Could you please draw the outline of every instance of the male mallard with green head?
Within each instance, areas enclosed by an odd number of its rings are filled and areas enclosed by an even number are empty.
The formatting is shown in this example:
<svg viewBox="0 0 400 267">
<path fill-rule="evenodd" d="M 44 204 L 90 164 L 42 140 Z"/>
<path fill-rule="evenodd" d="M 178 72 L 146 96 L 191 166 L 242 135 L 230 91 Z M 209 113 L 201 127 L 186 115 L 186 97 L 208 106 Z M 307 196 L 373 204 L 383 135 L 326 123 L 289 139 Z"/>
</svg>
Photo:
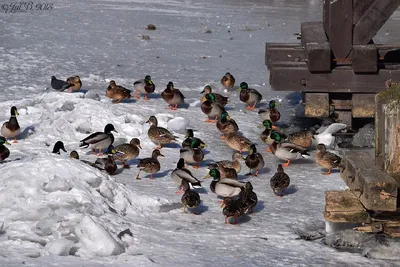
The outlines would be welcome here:
<svg viewBox="0 0 400 267">
<path fill-rule="evenodd" d="M 116 84 L 114 80 L 109 81 L 109 85 L 106 90 L 106 96 L 110 98 L 111 99 L 116 100 L 116 101 L 112 103 L 120 103 L 121 100 L 126 99 L 130 99 L 131 97 L 131 90 L 127 89 L 126 88 Z"/>
<path fill-rule="evenodd" d="M 59 154 L 60 154 L 60 150 L 63 150 L 61 151 L 67 152 L 64 146 L 64 143 L 61 141 L 57 141 L 53 147 L 52 153 Z"/>
<path fill-rule="evenodd" d="M 146 123 L 150 123 L 150 127 L 148 130 L 148 136 L 151 141 L 157 145 L 156 149 L 161 149 L 163 145 L 171 143 L 171 142 L 176 140 L 175 136 L 173 136 L 171 132 L 168 130 L 162 127 L 158 127 L 158 121 L 156 117 L 155 116 L 151 116 Z"/>
<path fill-rule="evenodd" d="M 126 164 L 127 161 L 134 159 L 139 155 L 141 147 L 139 138 L 132 138 L 129 143 L 120 144 L 114 148 L 116 152 L 114 155 L 114 159 L 117 161 L 121 162 L 123 167 L 125 168 L 129 168 L 129 165 Z"/>
<path fill-rule="evenodd" d="M 220 172 L 216 169 L 211 169 L 208 174 L 205 178 L 213 177 L 213 181 L 211 182 L 210 187 L 211 191 L 219 196 L 224 197 L 233 197 L 239 195 L 241 188 L 245 186 L 245 183 L 233 179 L 227 178 L 221 179 L 221 177 Z"/>
<path fill-rule="evenodd" d="M 270 186 L 273 191 L 275 195 L 279 196 L 279 197 L 283 195 L 283 191 L 288 187 L 290 183 L 290 179 L 288 175 L 284 172 L 283 166 L 280 164 L 279 163 L 277 170 L 277 171 L 270 180 Z"/>
<path fill-rule="evenodd" d="M 137 166 L 139 169 L 139 171 L 136 177 L 136 179 L 140 180 L 140 172 L 143 171 L 150 173 L 151 178 L 150 179 L 152 180 L 156 178 L 153 178 L 153 174 L 158 172 L 160 170 L 161 166 L 159 160 L 158 162 L 158 158 L 159 156 L 164 157 L 158 149 L 154 149 L 156 150 L 153 150 L 152 155 L 150 158 L 142 158 Z"/>
<path fill-rule="evenodd" d="M 194 137 L 194 134 L 192 129 L 187 129 L 185 138 L 186 138 L 182 143 L 182 147 L 190 147 L 191 144 L 193 139 L 195 139 L 197 140 L 196 144 L 199 144 L 200 149 L 201 148 L 205 148 L 206 146 L 206 145 L 200 138 Z"/>
<path fill-rule="evenodd" d="M 21 129 L 18 123 L 16 116 L 19 115 L 17 108 L 14 105 L 11 109 L 11 116 L 8 122 L 7 120 L 2 126 L 0 132 L 2 136 L 8 139 L 14 139 L 13 143 L 17 143 L 17 139 L 16 138 L 20 133 Z"/>
<path fill-rule="evenodd" d="M 167 87 L 161 94 L 162 99 L 169 104 L 170 111 L 171 110 L 177 110 L 179 104 L 183 104 L 184 102 L 184 96 L 180 90 L 174 87 L 174 84 L 170 81 L 167 85 Z"/>
<path fill-rule="evenodd" d="M 232 89 L 234 86 L 235 82 L 235 78 L 228 72 L 221 78 L 221 83 L 224 88 L 228 89 Z"/>
<path fill-rule="evenodd" d="M 206 122 L 210 122 L 212 123 L 216 122 L 218 118 L 225 110 L 223 106 L 217 103 L 216 104 L 216 99 L 214 94 L 212 93 L 208 93 L 210 94 L 206 94 L 206 99 L 208 99 L 201 104 L 201 109 L 204 114 L 207 115 L 207 119 Z M 210 120 L 210 117 L 214 119 L 215 120 Z"/>
<path fill-rule="evenodd" d="M 270 147 L 272 153 L 273 153 L 277 158 L 288 161 L 286 163 L 282 164 L 282 167 L 286 167 L 289 166 L 291 160 L 295 160 L 301 158 L 309 158 L 310 156 L 307 149 L 305 148 L 292 143 L 284 142 L 286 143 L 281 143 L 282 139 L 281 135 L 277 132 L 276 133 L 275 131 L 271 133 L 271 137 L 274 141 Z"/>
<path fill-rule="evenodd" d="M 328 171 L 323 173 L 324 175 L 328 175 L 330 174 L 332 169 L 335 168 L 342 168 L 342 158 L 335 154 L 327 151 L 325 145 L 321 143 L 317 145 L 316 150 L 316 154 L 315 159 L 318 164 L 323 168 L 328 169 Z"/>
<path fill-rule="evenodd" d="M 246 166 L 250 169 L 250 171 L 248 175 L 258 176 L 259 171 L 265 166 L 264 160 L 261 154 L 257 152 L 255 144 L 252 144 L 250 147 L 249 153 L 245 159 L 244 158 Z M 257 172 L 254 174 L 252 174 L 252 170 L 254 170 Z"/>
<path fill-rule="evenodd" d="M 247 83 L 246 82 L 242 82 L 240 85 L 239 89 L 238 89 L 240 93 L 240 100 L 245 103 L 248 104 L 247 109 L 251 110 L 255 110 L 254 109 L 258 103 L 262 100 L 262 96 L 256 89 L 250 88 L 249 88 Z"/>
<path fill-rule="evenodd" d="M 211 169 L 217 169 L 220 173 L 221 178 L 228 178 L 236 180 L 238 180 L 238 176 L 236 170 L 233 168 L 224 167 L 224 166 L 216 164 L 217 163 L 211 163 L 208 168 Z"/>
<path fill-rule="evenodd" d="M 216 124 L 217 128 L 222 134 L 221 139 L 225 139 L 225 135 L 237 133 L 239 130 L 239 128 L 235 120 L 231 119 L 229 115 L 225 110 L 219 117 L 219 118 Z"/>
<path fill-rule="evenodd" d="M 201 99 L 201 103 L 202 103 L 207 100 L 206 95 L 210 93 L 212 93 L 214 94 L 215 98 L 215 102 L 219 104 L 224 107 L 228 102 L 228 97 L 226 97 L 222 95 L 217 93 L 213 93 L 211 87 L 210 85 L 206 85 L 201 93 L 203 95 Z"/>
<path fill-rule="evenodd" d="M 180 150 L 180 158 L 184 159 L 186 163 L 194 164 L 192 168 L 200 168 L 197 164 L 203 160 L 204 158 L 204 153 L 200 147 L 198 140 L 194 139 L 193 139 L 191 143 L 190 147 L 185 147 L 181 149 Z"/>
<path fill-rule="evenodd" d="M 9 149 L 3 144 L 11 145 L 10 144 L 4 137 L 0 136 L 0 161 L 4 161 L 5 159 L 9 157 L 10 153 Z"/>
<path fill-rule="evenodd" d="M 280 113 L 277 109 L 277 108 L 275 107 L 280 105 L 280 103 L 275 101 L 276 100 L 271 100 L 269 103 L 269 108 L 266 110 L 260 109 L 258 112 L 259 115 L 263 121 L 268 120 L 269 120 L 273 123 L 278 122 L 281 116 Z M 277 128 L 274 126 L 272 126 L 272 128 Z"/>
<path fill-rule="evenodd" d="M 148 96 L 149 94 L 154 92 L 155 90 L 155 85 L 151 79 L 151 76 L 147 75 L 146 75 L 144 79 L 141 79 L 134 82 L 135 96 L 138 99 L 140 99 L 139 93 L 143 94 L 144 96 L 144 100 L 149 100 Z"/>
</svg>

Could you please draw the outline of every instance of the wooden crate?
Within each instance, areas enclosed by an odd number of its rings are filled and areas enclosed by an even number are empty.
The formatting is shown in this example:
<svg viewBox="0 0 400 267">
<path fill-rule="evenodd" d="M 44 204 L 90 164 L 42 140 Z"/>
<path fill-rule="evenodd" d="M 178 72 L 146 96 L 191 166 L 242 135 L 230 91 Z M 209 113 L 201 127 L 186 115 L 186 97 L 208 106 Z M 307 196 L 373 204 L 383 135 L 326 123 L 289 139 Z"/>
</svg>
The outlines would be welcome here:
<svg viewBox="0 0 400 267">
<path fill-rule="evenodd" d="M 324 216 L 327 221 L 337 223 L 365 223 L 370 222 L 370 218 L 369 214 L 363 206 L 359 200 L 354 194 L 354 193 L 348 190 L 349 191 L 327 191 L 325 197 L 325 209 Z"/>
</svg>

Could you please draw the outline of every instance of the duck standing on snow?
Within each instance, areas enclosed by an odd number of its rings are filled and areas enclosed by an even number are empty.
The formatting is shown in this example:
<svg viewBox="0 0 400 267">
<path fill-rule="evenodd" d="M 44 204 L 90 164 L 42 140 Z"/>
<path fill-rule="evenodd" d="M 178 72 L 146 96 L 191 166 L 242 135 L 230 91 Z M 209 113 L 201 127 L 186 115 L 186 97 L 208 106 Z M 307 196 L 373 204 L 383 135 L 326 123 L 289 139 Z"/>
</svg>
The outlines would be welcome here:
<svg viewBox="0 0 400 267">
<path fill-rule="evenodd" d="M 290 180 L 289 176 L 285 173 L 283 168 L 281 164 L 279 164 L 277 170 L 277 171 L 270 180 L 270 186 L 276 196 L 281 196 L 283 195 L 283 191 L 290 185 Z"/>
<path fill-rule="evenodd" d="M 60 150 L 64 150 L 62 151 L 67 152 L 64 146 L 64 143 L 61 141 L 57 141 L 54 146 L 52 151 L 53 152 L 51 153 L 60 154 Z"/>
<path fill-rule="evenodd" d="M 174 88 L 174 84 L 170 81 L 167 85 L 167 87 L 161 94 L 162 99 L 169 104 L 170 111 L 171 110 L 177 110 L 179 104 L 183 104 L 184 102 L 184 98 L 185 98 L 181 91 L 178 89 Z"/>
<path fill-rule="evenodd" d="M 236 224 L 241 216 L 245 213 L 241 201 L 238 199 L 234 199 L 230 197 L 227 197 L 223 199 L 223 201 L 222 205 L 223 209 L 222 212 L 225 217 L 225 221 L 224 219 L 225 224 L 226 224 L 230 223 L 230 219 L 233 218 L 234 219 L 233 224 Z"/>
<path fill-rule="evenodd" d="M 261 154 L 257 152 L 255 144 L 252 144 L 250 147 L 249 153 L 245 159 L 245 163 L 246 165 L 250 170 L 251 171 L 247 174 L 249 175 L 258 176 L 259 171 L 263 168 L 265 164 L 263 158 Z M 252 174 L 252 170 L 256 170 L 256 174 Z"/>
<path fill-rule="evenodd" d="M 158 158 L 159 156 L 164 157 L 158 149 L 154 149 L 156 150 L 153 150 L 152 155 L 150 158 L 142 158 L 137 166 L 139 169 L 139 171 L 136 177 L 136 179 L 140 180 L 141 179 L 140 176 L 139 177 L 141 171 L 146 171 L 144 172 L 150 173 L 151 177 L 150 179 L 153 180 L 153 174 L 158 172 L 160 170 L 161 166 L 159 160 L 158 162 Z"/>
<path fill-rule="evenodd" d="M 193 212 L 195 215 L 196 213 L 195 209 L 199 206 L 201 201 L 200 196 L 196 191 L 192 190 L 191 189 L 187 184 L 188 183 L 184 182 L 185 186 L 185 190 L 183 196 L 182 194 L 181 202 L 183 205 L 183 212 L 186 213 L 188 208 L 194 209 Z"/>
<path fill-rule="evenodd" d="M 2 125 L 0 132 L 3 137 L 10 139 L 14 139 L 13 143 L 17 143 L 17 139 L 16 138 L 20 132 L 21 130 L 17 119 L 16 116 L 19 115 L 17 108 L 14 105 L 11 109 L 11 116 L 9 120 Z"/>
<path fill-rule="evenodd" d="M 114 142 L 114 137 L 112 133 L 111 132 L 113 131 L 117 133 L 119 132 L 117 132 L 112 124 L 107 124 L 104 129 L 104 132 L 96 132 L 92 134 L 80 141 L 80 143 L 79 147 L 83 147 L 87 148 L 90 145 L 94 154 L 102 155 L 101 150 L 107 148 Z M 96 153 L 97 148 L 99 151 L 99 153 Z"/>
<path fill-rule="evenodd" d="M 65 81 L 57 79 L 55 76 L 51 76 L 51 87 L 56 90 L 61 91 L 63 91 L 71 87 L 72 85 Z"/>
<path fill-rule="evenodd" d="M 171 143 L 171 142 L 176 140 L 176 137 L 172 135 L 172 133 L 166 129 L 162 127 L 158 127 L 158 121 L 156 117 L 155 116 L 151 116 L 146 123 L 150 123 L 150 127 L 148 130 L 148 136 L 151 141 L 157 145 L 156 149 L 161 149 L 163 145 Z"/>
<path fill-rule="evenodd" d="M 207 100 L 202 103 L 201 105 L 201 109 L 204 114 L 208 116 L 206 122 L 210 122 L 213 123 L 217 122 L 217 120 L 225 110 L 223 106 L 217 103 L 216 104 L 216 99 L 214 93 L 210 93 L 205 96 Z M 210 120 L 210 117 L 214 119 L 215 120 Z"/>
<path fill-rule="evenodd" d="M 251 183 L 252 182 L 246 182 L 245 187 L 243 188 L 241 188 L 241 192 L 239 193 L 239 197 L 238 199 L 241 204 L 240 205 L 243 209 L 245 214 L 253 212 L 253 210 L 257 204 L 258 200 L 257 194 L 253 191 L 253 187 Z"/>
<path fill-rule="evenodd" d="M 106 96 L 111 99 L 116 100 L 116 101 L 112 103 L 120 103 L 121 100 L 126 99 L 130 99 L 131 97 L 131 90 L 127 89 L 126 88 L 116 84 L 114 80 L 109 81 L 109 85 L 106 90 Z"/>
<path fill-rule="evenodd" d="M 194 137 L 194 134 L 192 129 L 187 129 L 185 138 L 186 138 L 182 143 L 182 147 L 190 147 L 191 144 L 193 139 L 195 139 L 197 140 L 196 144 L 199 144 L 200 149 L 201 148 L 205 148 L 206 146 L 206 145 L 200 138 Z"/>
<path fill-rule="evenodd" d="M 228 89 L 232 89 L 234 86 L 235 82 L 235 78 L 228 72 L 221 78 L 221 83 L 224 88 Z"/>
<path fill-rule="evenodd" d="M 134 159 L 139 155 L 141 147 L 139 138 L 132 138 L 130 142 L 130 143 L 121 144 L 119 145 L 114 148 L 115 150 L 114 159 L 122 163 L 123 168 L 129 168 L 129 165 L 126 164 L 127 161 Z"/>
<path fill-rule="evenodd" d="M 265 127 L 264 131 L 260 134 L 260 139 L 265 143 L 268 145 L 265 151 L 267 152 L 271 152 L 270 147 L 274 141 L 270 136 L 271 134 L 274 130 L 272 130 L 272 122 L 268 119 L 266 120 L 264 120 L 261 126 L 261 127 L 263 126 Z M 286 138 L 286 135 L 281 134 L 282 139 Z"/>
<path fill-rule="evenodd" d="M 210 187 L 211 191 L 219 196 L 224 197 L 233 197 L 239 195 L 241 188 L 245 186 L 245 183 L 233 179 L 227 178 L 221 179 L 220 172 L 216 169 L 211 169 L 208 174 L 205 178 L 213 177 L 213 181 L 211 182 Z"/>
<path fill-rule="evenodd" d="M 192 175 L 192 174 L 189 170 L 185 168 L 185 162 L 183 158 L 180 158 L 177 164 L 177 166 L 175 170 L 171 173 L 171 178 L 174 183 L 180 188 L 180 191 L 175 192 L 178 193 L 183 193 L 185 189 L 186 188 L 184 188 L 186 184 L 183 184 L 186 182 L 188 187 L 193 188 L 202 188 L 201 183 L 202 182 Z"/>
<path fill-rule="evenodd" d="M 238 152 L 235 151 L 232 155 L 232 160 L 224 160 L 220 161 L 210 164 L 210 166 L 212 165 L 216 165 L 221 166 L 225 168 L 231 168 L 235 169 L 236 173 L 239 173 L 241 169 L 241 165 L 240 161 L 244 159 L 243 158 L 242 155 Z"/>
<path fill-rule="evenodd" d="M 269 103 L 269 107 L 267 110 L 261 109 L 258 112 L 259 115 L 262 120 L 262 121 L 269 120 L 273 123 L 275 123 L 280 120 L 281 115 L 279 111 L 277 110 L 276 106 L 279 106 L 280 104 L 281 103 L 274 101 L 276 100 L 271 100 Z M 274 126 L 272 126 L 272 128 L 277 128 Z"/>
<path fill-rule="evenodd" d="M 148 96 L 149 94 L 154 92 L 155 90 L 155 85 L 151 79 L 151 76 L 147 75 L 144 79 L 138 80 L 134 82 L 135 96 L 138 99 L 140 99 L 139 93 L 144 94 L 144 100 L 149 100 Z"/>
<path fill-rule="evenodd" d="M 224 167 L 224 166 L 216 164 L 217 163 L 211 163 L 208 168 L 211 169 L 217 169 L 220 173 L 220 175 L 221 179 L 226 178 L 235 179 L 233 180 L 238 180 L 238 176 L 236 170 L 233 168 Z"/>
<path fill-rule="evenodd" d="M 282 167 L 286 167 L 289 166 L 291 160 L 295 160 L 301 158 L 309 158 L 310 156 L 307 149 L 298 145 L 286 142 L 285 143 L 281 143 L 282 139 L 281 135 L 277 132 L 271 132 L 271 137 L 274 141 L 270 147 L 272 153 L 277 157 L 277 158 L 288 161 L 286 163 L 282 164 Z"/>
<path fill-rule="evenodd" d="M 10 144 L 4 137 L 0 136 L 0 161 L 2 161 L 9 157 L 10 153 L 9 149 L 3 144 L 6 144 L 10 145 Z"/>
<path fill-rule="evenodd" d="M 288 142 L 301 146 L 305 148 L 310 148 L 312 144 L 312 140 L 314 139 L 313 134 L 311 131 L 301 131 L 297 132 L 294 132 L 289 134 L 288 139 L 287 137 Z"/>
<path fill-rule="evenodd" d="M 102 169 L 104 170 L 110 175 L 114 175 L 118 168 L 114 159 L 113 155 L 116 151 L 114 149 L 110 149 L 112 150 L 108 152 L 108 154 L 107 158 L 99 158 L 95 161 L 95 165 L 99 166 L 101 170 Z"/>
<path fill-rule="evenodd" d="M 243 136 L 238 134 L 239 133 L 234 133 L 230 134 L 226 134 L 224 139 L 225 143 L 231 148 L 241 153 L 244 151 L 248 151 L 250 150 L 250 146 L 254 143 L 250 141 L 250 140 Z"/>
<path fill-rule="evenodd" d="M 66 82 L 71 85 L 68 89 L 68 92 L 77 91 L 81 89 L 82 83 L 79 76 L 74 76 L 67 78 Z"/>
<path fill-rule="evenodd" d="M 316 140 L 316 144 L 323 144 L 327 147 L 325 148 L 332 148 L 335 142 L 335 138 L 332 134 L 344 129 L 348 126 L 347 125 L 342 123 L 333 123 L 327 127 L 324 131 L 318 134 L 314 135 L 314 139 Z"/>
<path fill-rule="evenodd" d="M 193 167 L 194 168 L 198 169 L 199 167 L 200 166 L 196 165 L 204 159 L 204 153 L 200 147 L 199 146 L 198 140 L 194 139 L 193 139 L 191 144 L 190 147 L 185 147 L 181 149 L 180 150 L 180 158 L 184 159 L 186 163 L 194 164 Z"/>
<path fill-rule="evenodd" d="M 212 93 L 214 94 L 215 98 L 215 102 L 219 104 L 224 107 L 228 102 L 228 97 L 226 97 L 222 95 L 217 93 L 213 93 L 211 87 L 210 85 L 206 85 L 201 93 L 202 94 L 204 94 L 201 99 L 201 103 L 202 103 L 207 100 L 206 96 L 207 94 Z"/>
<path fill-rule="evenodd" d="M 327 151 L 325 145 L 323 144 L 318 144 L 316 148 L 317 152 L 316 153 L 315 159 L 318 164 L 323 168 L 328 169 L 328 171 L 323 173 L 324 175 L 328 175 L 330 174 L 332 169 L 335 168 L 341 168 L 342 166 L 342 158 L 335 154 Z"/>
<path fill-rule="evenodd" d="M 233 134 L 238 132 L 239 130 L 239 128 L 235 120 L 231 119 L 229 115 L 225 110 L 220 116 L 216 124 L 217 128 L 222 134 L 221 139 L 225 139 L 225 135 Z"/>
<path fill-rule="evenodd" d="M 249 88 L 247 83 L 246 82 L 242 82 L 240 85 L 239 89 L 238 89 L 240 93 L 240 100 L 245 103 L 248 104 L 247 109 L 251 110 L 255 110 L 254 109 L 258 103 L 262 100 L 262 95 L 255 89 Z"/>
</svg>

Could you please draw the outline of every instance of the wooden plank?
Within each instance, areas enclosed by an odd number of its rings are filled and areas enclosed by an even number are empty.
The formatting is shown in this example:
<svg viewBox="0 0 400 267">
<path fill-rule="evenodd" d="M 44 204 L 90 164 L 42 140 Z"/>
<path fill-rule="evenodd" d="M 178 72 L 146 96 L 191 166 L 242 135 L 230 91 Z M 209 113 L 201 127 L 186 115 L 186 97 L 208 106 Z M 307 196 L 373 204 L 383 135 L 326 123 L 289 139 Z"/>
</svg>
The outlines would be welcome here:
<svg viewBox="0 0 400 267">
<path fill-rule="evenodd" d="M 400 0 L 376 0 L 370 4 L 369 7 L 355 24 L 353 31 L 353 44 L 365 45 L 374 37 L 379 30 L 390 17 L 396 10 L 400 5 Z"/>
<path fill-rule="evenodd" d="M 379 167 L 383 169 L 384 167 L 385 150 L 386 137 L 385 135 L 386 131 L 385 122 L 385 112 L 383 108 L 383 105 L 387 100 L 376 95 L 375 98 L 375 112 L 376 110 L 375 117 L 375 153 L 376 161 Z"/>
<path fill-rule="evenodd" d="M 352 116 L 355 118 L 371 118 L 375 117 L 375 94 L 353 94 L 352 99 L 352 107 L 353 105 L 352 112 Z"/>
<path fill-rule="evenodd" d="M 294 62 L 303 61 L 305 60 L 305 56 L 303 47 L 299 44 L 295 44 L 273 43 L 266 43 L 265 54 L 265 63 L 268 68 L 269 69 L 271 62 L 278 61 L 289 61 Z"/>
<path fill-rule="evenodd" d="M 341 176 L 351 190 L 357 191 L 361 194 L 359 198 L 364 207 L 369 210 L 380 211 L 395 211 L 397 206 L 397 190 L 398 190 L 396 181 L 389 175 L 378 167 L 375 163 L 374 159 L 367 151 L 356 151 L 346 151 L 343 160 L 345 167 L 341 175 Z"/>
<path fill-rule="evenodd" d="M 279 91 L 299 91 L 332 92 L 341 92 L 352 93 L 357 92 L 364 93 L 369 92 L 374 93 L 383 91 L 385 89 L 383 85 L 387 80 L 391 79 L 395 80 L 400 74 L 400 69 L 388 70 L 390 69 L 383 69 L 379 70 L 378 74 L 374 75 L 354 74 L 352 67 L 338 67 L 333 69 L 331 73 L 316 73 L 312 74 L 308 69 L 308 68 L 305 62 L 303 66 L 293 67 L 282 67 L 271 64 L 270 73 L 270 83 L 272 90 Z"/>
<path fill-rule="evenodd" d="M 323 25 L 324 24 L 320 21 L 314 21 L 310 22 L 302 22 L 301 25 L 301 43 L 304 47 L 308 43 L 324 43 L 328 42 L 328 41 Z"/>
<path fill-rule="evenodd" d="M 353 24 L 356 24 L 362 16 L 368 9 L 369 7 L 375 0 L 353 0 Z"/>
<path fill-rule="evenodd" d="M 305 105 L 305 113 L 306 117 L 325 118 L 329 116 L 329 94 L 327 93 L 305 93 L 304 99 Z"/>
<path fill-rule="evenodd" d="M 323 26 L 326 33 L 329 37 L 329 31 L 330 15 L 329 17 L 330 9 L 330 0 L 324 0 L 323 3 Z"/>
<path fill-rule="evenodd" d="M 352 48 L 353 40 L 353 5 L 352 1 L 346 0 L 338 0 L 334 1 L 329 1 L 329 25 L 328 23 L 329 40 L 332 51 L 336 58 L 344 59 L 349 55 Z"/>
<path fill-rule="evenodd" d="M 353 50 L 351 56 L 353 69 L 355 73 L 374 73 L 378 71 L 378 52 L 376 46 L 372 44 L 373 45 L 353 45 Z"/>
</svg>

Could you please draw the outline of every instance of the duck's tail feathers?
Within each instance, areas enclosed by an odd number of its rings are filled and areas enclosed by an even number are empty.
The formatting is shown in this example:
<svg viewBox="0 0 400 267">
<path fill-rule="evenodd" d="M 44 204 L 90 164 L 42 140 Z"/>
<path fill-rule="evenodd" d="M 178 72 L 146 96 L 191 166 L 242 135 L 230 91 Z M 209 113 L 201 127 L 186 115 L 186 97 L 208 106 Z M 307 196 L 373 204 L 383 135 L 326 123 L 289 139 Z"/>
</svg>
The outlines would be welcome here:
<svg viewBox="0 0 400 267">
<path fill-rule="evenodd" d="M 79 145 L 79 147 L 84 147 L 85 148 L 89 147 L 89 144 L 83 141 L 81 141 Z"/>
<path fill-rule="evenodd" d="M 67 85 L 63 85 L 61 88 L 61 90 L 65 90 L 71 87 L 72 86 L 74 85 L 72 84 L 65 84 Z"/>
<path fill-rule="evenodd" d="M 305 151 L 301 153 L 301 157 L 307 159 L 311 158 L 311 155 L 310 155 L 308 150 Z"/>
<path fill-rule="evenodd" d="M 202 188 L 201 182 L 199 181 L 200 182 L 192 183 L 191 182 L 191 186 L 194 188 L 198 188 L 196 189 L 201 188 Z"/>
<path fill-rule="evenodd" d="M 332 123 L 332 124 L 328 126 L 329 127 L 325 129 L 321 134 L 333 134 L 341 130 L 346 128 L 347 126 L 346 124 L 342 123 Z"/>
</svg>

